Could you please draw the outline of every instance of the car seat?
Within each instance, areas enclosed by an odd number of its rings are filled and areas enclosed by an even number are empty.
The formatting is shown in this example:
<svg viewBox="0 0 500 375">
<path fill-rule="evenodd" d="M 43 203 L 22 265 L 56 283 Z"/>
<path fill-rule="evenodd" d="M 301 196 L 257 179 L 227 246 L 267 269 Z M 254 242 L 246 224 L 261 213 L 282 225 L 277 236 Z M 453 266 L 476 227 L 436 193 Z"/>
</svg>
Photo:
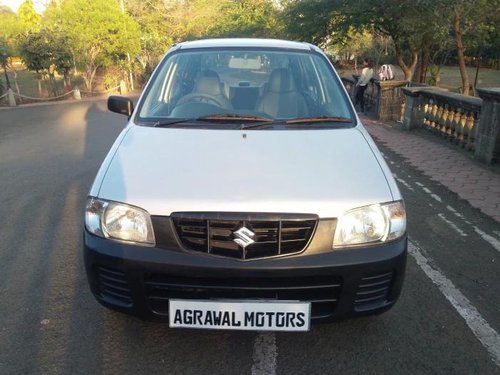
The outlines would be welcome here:
<svg viewBox="0 0 500 375">
<path fill-rule="evenodd" d="M 279 68 L 272 71 L 267 85 L 267 89 L 258 102 L 256 108 L 257 111 L 268 114 L 275 118 L 294 118 L 307 116 L 307 106 L 305 98 L 297 90 L 295 81 L 289 70 L 285 68 Z"/>
</svg>

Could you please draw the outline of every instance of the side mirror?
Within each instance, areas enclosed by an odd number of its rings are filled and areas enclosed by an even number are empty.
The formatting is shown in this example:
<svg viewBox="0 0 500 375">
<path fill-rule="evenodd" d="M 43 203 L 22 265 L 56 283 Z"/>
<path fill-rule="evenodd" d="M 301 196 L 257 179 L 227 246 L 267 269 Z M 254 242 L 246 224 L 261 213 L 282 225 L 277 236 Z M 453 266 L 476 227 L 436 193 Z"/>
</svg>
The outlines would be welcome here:
<svg viewBox="0 0 500 375">
<path fill-rule="evenodd" d="M 132 115 L 134 107 L 133 102 L 129 99 L 124 97 L 118 96 L 109 96 L 107 103 L 108 109 L 109 110 L 116 113 L 125 115 L 129 117 Z"/>
</svg>

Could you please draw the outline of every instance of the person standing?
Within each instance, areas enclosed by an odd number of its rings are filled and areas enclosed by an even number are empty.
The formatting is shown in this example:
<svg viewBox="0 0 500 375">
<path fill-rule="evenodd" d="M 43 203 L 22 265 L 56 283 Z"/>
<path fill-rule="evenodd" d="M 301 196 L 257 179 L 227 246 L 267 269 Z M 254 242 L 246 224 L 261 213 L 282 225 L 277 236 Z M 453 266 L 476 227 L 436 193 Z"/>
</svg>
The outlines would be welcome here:
<svg viewBox="0 0 500 375">
<path fill-rule="evenodd" d="M 361 111 L 364 112 L 365 110 L 364 93 L 366 89 L 368 84 L 373 77 L 373 67 L 370 61 L 369 62 L 366 58 L 363 63 L 363 67 L 361 75 L 358 80 L 356 84 L 355 107 L 360 102 Z"/>
</svg>

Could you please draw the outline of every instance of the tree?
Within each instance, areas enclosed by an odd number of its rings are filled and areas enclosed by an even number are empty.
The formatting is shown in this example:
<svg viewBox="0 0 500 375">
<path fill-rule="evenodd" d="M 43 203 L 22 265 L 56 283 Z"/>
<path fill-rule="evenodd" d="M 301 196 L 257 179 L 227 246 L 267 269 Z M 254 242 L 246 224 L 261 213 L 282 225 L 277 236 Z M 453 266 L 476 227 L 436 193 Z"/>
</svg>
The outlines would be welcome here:
<svg viewBox="0 0 500 375">
<path fill-rule="evenodd" d="M 20 23 L 16 14 L 8 7 L 0 6 L 0 36 L 8 46 L 9 52 L 14 53 L 15 49 L 16 49 L 18 36 L 22 31 Z"/>
<path fill-rule="evenodd" d="M 9 48 L 6 41 L 3 37 L 0 37 L 0 68 L 2 68 L 5 76 L 6 85 L 4 87 L 0 79 L 0 95 L 2 95 L 9 85 L 9 79 L 7 73 L 7 63 L 9 54 Z"/>
<path fill-rule="evenodd" d="M 75 62 L 83 71 L 83 76 L 87 89 L 92 92 L 93 84 L 98 68 L 120 63 L 126 60 L 127 53 L 134 57 L 139 51 L 140 43 L 139 26 L 131 17 L 121 12 L 119 3 L 115 0 L 95 0 L 91 1 L 81 0 L 64 0 L 59 7 L 53 6 L 48 9 L 44 15 L 47 23 L 51 28 L 67 36 L 67 41 L 71 49 Z"/>
<path fill-rule="evenodd" d="M 147 1 L 137 0 L 129 0 L 127 3 L 127 10 L 131 17 L 138 23 L 140 30 L 140 50 L 136 56 L 137 61 L 140 63 L 145 78 L 149 77 L 153 69 L 168 49 L 174 42 L 169 22 L 165 22 L 165 9 L 163 0 L 151 0 Z"/>
<path fill-rule="evenodd" d="M 285 34 L 291 39 L 306 41 L 319 45 L 323 44 L 327 39 L 332 37 L 336 32 L 331 26 L 331 21 L 335 14 L 335 11 L 340 8 L 340 4 L 338 0 L 288 0 L 283 3 L 283 9 L 281 13 L 281 17 L 282 21 L 285 26 Z"/>
<path fill-rule="evenodd" d="M 20 46 L 20 52 L 23 60 L 28 69 L 34 71 L 40 75 L 40 78 L 49 77 L 50 87 L 55 97 L 58 93 L 55 78 L 56 71 L 65 76 L 65 88 L 67 88 L 69 71 L 71 68 L 71 54 L 67 42 L 64 37 L 48 29 L 42 29 L 37 32 L 29 32 L 23 40 Z"/>
<path fill-rule="evenodd" d="M 406 80 L 411 80 L 418 60 L 418 51 L 425 42 L 422 35 L 433 30 L 435 25 L 439 24 L 431 11 L 433 9 L 429 0 L 416 0 L 412 1 L 400 0 L 380 0 L 376 2 L 369 0 L 291 0 L 286 4 L 284 14 L 286 18 L 287 31 L 292 35 L 299 35 L 317 44 L 329 39 L 336 43 L 347 43 L 357 34 L 352 31 L 361 32 L 369 30 L 379 35 L 390 37 L 394 45 L 397 63 L 403 71 Z"/>
<path fill-rule="evenodd" d="M 269 0 L 243 0 L 224 3 L 220 14 L 208 31 L 209 36 L 222 37 L 270 37 L 277 38 L 282 34 L 283 26 L 280 21 L 277 10 Z"/>
<path fill-rule="evenodd" d="M 497 2 L 492 0 L 475 0 L 471 1 L 459 0 L 446 0 L 440 3 L 442 10 L 446 9 L 451 11 L 451 16 L 452 28 L 456 46 L 457 58 L 462 80 L 462 94 L 469 95 L 470 87 L 470 83 L 466 67 L 466 56 L 467 46 L 472 49 L 481 45 L 488 46 L 488 44 L 493 45 L 499 45 L 498 39 L 494 38 L 499 36 L 496 30 L 500 21 L 500 14 Z M 493 40 L 490 36 L 494 36 Z"/>
<path fill-rule="evenodd" d="M 40 15 L 35 11 L 32 0 L 26 0 L 18 7 L 18 20 L 19 24 L 25 34 L 26 33 L 32 31 L 38 31 L 41 19 Z"/>
</svg>

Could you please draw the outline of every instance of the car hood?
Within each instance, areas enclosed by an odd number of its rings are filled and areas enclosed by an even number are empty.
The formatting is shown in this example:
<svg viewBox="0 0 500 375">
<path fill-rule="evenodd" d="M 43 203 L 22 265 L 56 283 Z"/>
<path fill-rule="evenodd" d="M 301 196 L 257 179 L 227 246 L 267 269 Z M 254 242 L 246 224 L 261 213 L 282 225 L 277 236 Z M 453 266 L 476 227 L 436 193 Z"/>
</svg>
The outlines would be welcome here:
<svg viewBox="0 0 500 375">
<path fill-rule="evenodd" d="M 122 202 L 141 207 L 153 215 L 168 215 L 174 212 L 191 211 L 297 213 L 310 213 L 325 217 L 337 217 L 347 210 L 355 207 L 389 201 L 393 198 L 384 169 L 371 147 L 365 132 L 357 128 L 314 130 L 220 130 L 156 128 L 132 126 L 125 130 L 103 165 L 98 196 L 102 198 Z"/>
</svg>

